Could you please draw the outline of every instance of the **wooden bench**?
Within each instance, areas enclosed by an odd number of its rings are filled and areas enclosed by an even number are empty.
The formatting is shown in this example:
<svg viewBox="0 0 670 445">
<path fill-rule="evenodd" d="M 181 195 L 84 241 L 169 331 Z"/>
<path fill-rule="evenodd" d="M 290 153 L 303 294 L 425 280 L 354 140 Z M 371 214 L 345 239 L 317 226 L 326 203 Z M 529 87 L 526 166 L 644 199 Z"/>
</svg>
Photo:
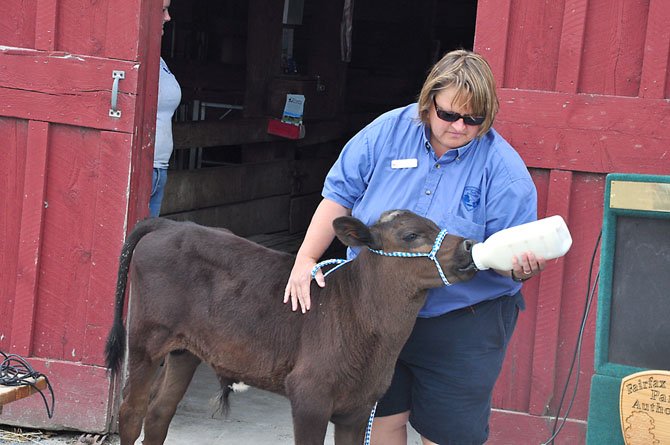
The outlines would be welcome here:
<svg viewBox="0 0 670 445">
<path fill-rule="evenodd" d="M 17 386 L 10 386 L 0 385 L 0 412 L 1 414 L 3 405 L 28 397 L 34 394 L 39 390 L 43 390 L 47 389 L 47 381 L 45 377 L 41 377 L 34 381 L 34 386 L 29 385 L 29 384 Z"/>
</svg>

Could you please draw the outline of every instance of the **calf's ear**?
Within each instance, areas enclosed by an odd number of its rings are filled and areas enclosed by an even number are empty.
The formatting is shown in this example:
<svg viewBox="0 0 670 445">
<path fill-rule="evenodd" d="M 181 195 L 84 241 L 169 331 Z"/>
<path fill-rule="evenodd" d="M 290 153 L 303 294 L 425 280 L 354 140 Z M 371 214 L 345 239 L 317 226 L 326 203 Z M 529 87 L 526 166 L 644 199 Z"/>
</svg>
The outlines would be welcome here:
<svg viewBox="0 0 670 445">
<path fill-rule="evenodd" d="M 374 235 L 366 225 L 356 218 L 346 216 L 336 218 L 333 222 L 333 227 L 337 236 L 342 243 L 348 246 L 367 246 L 374 249 L 380 249 L 379 244 Z"/>
</svg>

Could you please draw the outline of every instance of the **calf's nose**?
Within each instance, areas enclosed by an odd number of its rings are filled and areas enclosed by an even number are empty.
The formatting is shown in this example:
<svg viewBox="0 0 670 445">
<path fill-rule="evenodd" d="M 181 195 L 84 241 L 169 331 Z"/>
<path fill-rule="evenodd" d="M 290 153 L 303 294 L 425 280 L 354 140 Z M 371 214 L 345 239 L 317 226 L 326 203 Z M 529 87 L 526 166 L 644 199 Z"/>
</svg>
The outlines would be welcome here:
<svg viewBox="0 0 670 445">
<path fill-rule="evenodd" d="M 472 248 L 476 242 L 476 241 L 469 239 L 464 239 L 461 244 L 462 251 L 463 251 L 466 257 L 467 263 L 465 267 L 460 268 L 460 272 L 474 272 L 478 271 L 474 263 L 472 256 Z"/>
<path fill-rule="evenodd" d="M 463 250 L 466 252 L 470 252 L 471 253 L 473 245 L 475 244 L 475 241 L 474 241 L 470 239 L 465 239 L 462 243 Z"/>
</svg>

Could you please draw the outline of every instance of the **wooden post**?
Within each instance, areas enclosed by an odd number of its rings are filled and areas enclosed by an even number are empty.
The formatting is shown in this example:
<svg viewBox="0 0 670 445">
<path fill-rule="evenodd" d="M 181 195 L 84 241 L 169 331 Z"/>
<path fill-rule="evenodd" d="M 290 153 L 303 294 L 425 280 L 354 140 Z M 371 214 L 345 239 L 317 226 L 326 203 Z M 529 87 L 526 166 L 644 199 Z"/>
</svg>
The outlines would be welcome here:
<svg viewBox="0 0 670 445">
<path fill-rule="evenodd" d="M 247 67 L 244 117 L 260 117 L 265 115 L 265 101 L 268 93 L 267 89 L 270 82 L 275 75 L 279 74 L 281 54 L 283 1 L 274 1 L 268 2 L 261 0 L 250 0 L 248 12 Z"/>
</svg>

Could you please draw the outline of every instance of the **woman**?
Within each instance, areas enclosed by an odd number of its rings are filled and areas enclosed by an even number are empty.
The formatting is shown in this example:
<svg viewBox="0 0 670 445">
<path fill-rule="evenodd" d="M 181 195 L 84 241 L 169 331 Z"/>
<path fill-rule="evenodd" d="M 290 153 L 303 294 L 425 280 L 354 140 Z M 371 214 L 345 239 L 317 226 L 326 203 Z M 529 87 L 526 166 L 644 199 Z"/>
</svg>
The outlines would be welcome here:
<svg viewBox="0 0 670 445">
<path fill-rule="evenodd" d="M 155 217 L 159 216 L 167 177 L 167 170 L 170 157 L 173 149 L 172 126 L 172 117 L 181 100 L 181 89 L 175 77 L 170 71 L 162 57 L 160 57 L 160 66 L 157 113 L 154 156 L 151 197 L 149 205 L 150 216 Z M 165 23 L 169 22 L 171 18 L 168 9 L 172 0 L 163 0 L 161 36 Z"/>
<path fill-rule="evenodd" d="M 326 178 L 322 201 L 316 210 L 298 254 L 285 291 L 284 302 L 291 301 L 292 309 L 310 310 L 310 271 L 334 238 L 331 221 L 336 217 L 350 214 L 371 225 L 385 209 L 408 209 L 431 219 L 450 232 L 464 237 L 482 241 L 500 230 L 537 219 L 537 193 L 527 169 L 519 155 L 492 127 L 498 108 L 494 79 L 488 63 L 480 56 L 467 50 L 451 51 L 435 64 L 424 83 L 417 103 L 385 113 L 362 130 L 348 142 Z M 430 291 L 412 333 L 399 357 L 391 386 L 378 405 L 372 431 L 372 444 L 386 445 L 407 444 L 407 421 L 421 434 L 424 444 L 483 444 L 487 438 L 492 393 L 523 299 L 520 293 L 521 282 L 539 273 L 545 266 L 545 260 L 528 252 L 515 260 L 512 270 L 481 270 L 472 281 Z M 319 286 L 326 286 L 321 272 L 315 277 Z"/>
</svg>

